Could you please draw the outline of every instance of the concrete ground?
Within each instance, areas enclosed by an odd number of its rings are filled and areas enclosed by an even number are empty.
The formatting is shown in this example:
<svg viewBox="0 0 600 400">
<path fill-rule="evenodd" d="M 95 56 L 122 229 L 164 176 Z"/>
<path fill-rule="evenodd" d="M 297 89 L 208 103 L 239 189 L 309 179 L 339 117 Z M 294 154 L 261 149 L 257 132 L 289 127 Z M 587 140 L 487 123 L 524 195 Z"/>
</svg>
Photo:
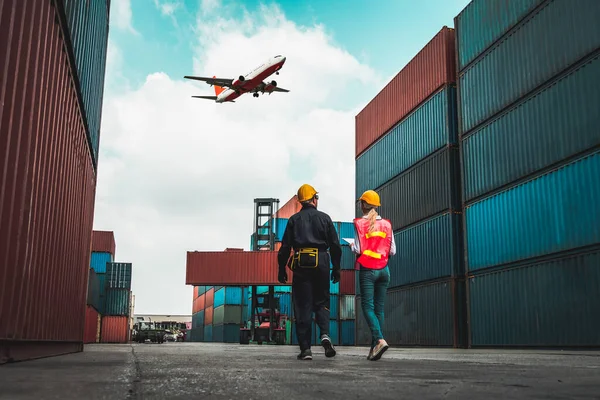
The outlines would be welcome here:
<svg viewBox="0 0 600 400">
<path fill-rule="evenodd" d="M 600 399 L 600 352 L 552 351 L 523 351 L 424 349 L 390 349 L 379 362 L 367 361 L 365 348 L 341 347 L 336 358 L 326 359 L 320 346 L 313 348 L 313 361 L 296 361 L 297 348 L 290 346 L 231 345 L 212 343 L 154 343 L 125 345 L 90 345 L 81 353 L 4 365 L 0 367 L 0 399 L 235 399 L 258 399 L 273 398 L 286 399 L 441 399 Z"/>
</svg>

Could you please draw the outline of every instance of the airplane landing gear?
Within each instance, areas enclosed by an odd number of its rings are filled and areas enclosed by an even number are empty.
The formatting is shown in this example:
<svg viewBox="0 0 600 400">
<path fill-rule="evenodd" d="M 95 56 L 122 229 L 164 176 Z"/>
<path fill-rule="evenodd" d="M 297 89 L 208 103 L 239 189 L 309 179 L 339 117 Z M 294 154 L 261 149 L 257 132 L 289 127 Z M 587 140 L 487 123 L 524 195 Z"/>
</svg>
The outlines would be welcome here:
<svg viewBox="0 0 600 400">
<path fill-rule="evenodd" d="M 257 93 L 253 93 L 253 97 L 254 97 L 258 98 L 259 96 L 259 94 Z"/>
<path fill-rule="evenodd" d="M 278 75 L 279 75 L 279 71 L 276 71 L 275 74 Z"/>
</svg>

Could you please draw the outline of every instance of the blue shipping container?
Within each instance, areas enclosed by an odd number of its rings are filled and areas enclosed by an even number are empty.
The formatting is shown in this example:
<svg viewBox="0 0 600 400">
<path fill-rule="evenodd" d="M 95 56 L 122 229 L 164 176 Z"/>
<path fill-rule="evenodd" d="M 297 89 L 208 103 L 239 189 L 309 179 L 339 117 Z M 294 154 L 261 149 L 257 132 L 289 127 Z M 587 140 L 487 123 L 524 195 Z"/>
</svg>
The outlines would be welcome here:
<svg viewBox="0 0 600 400">
<path fill-rule="evenodd" d="M 330 290 L 330 294 L 339 294 L 340 290 L 340 284 L 339 282 L 334 284 L 330 279 L 329 283 L 330 287 L 329 292 Z"/>
<path fill-rule="evenodd" d="M 241 287 L 222 287 L 222 288 L 214 292 L 214 308 L 227 304 L 228 305 L 242 305 L 242 291 Z"/>
<path fill-rule="evenodd" d="M 474 276 L 469 279 L 470 331 L 471 346 L 600 346 L 600 250 L 591 253 L 574 255 L 559 259 L 545 261 L 531 265 Z"/>
<path fill-rule="evenodd" d="M 600 86 L 600 55 L 591 60 L 583 63 L 578 69 L 560 77 L 529 97 L 524 99 L 498 118 L 474 132 L 463 140 L 464 198 L 466 202 L 519 179 L 571 156 L 600 144 L 600 112 L 600 97 L 596 89 Z"/>
<path fill-rule="evenodd" d="M 129 306 L 130 294 L 130 290 L 126 289 L 108 289 L 105 296 L 104 315 L 111 316 L 125 316 L 129 315 L 130 311 Z"/>
<path fill-rule="evenodd" d="M 339 317 L 339 310 L 340 302 L 339 295 L 335 294 L 331 294 L 333 295 L 330 295 L 330 319 L 338 319 Z"/>
<path fill-rule="evenodd" d="M 98 279 L 98 283 L 100 295 L 101 297 L 105 296 L 106 290 L 106 274 L 104 273 L 96 273 L 96 275 Z"/>
<path fill-rule="evenodd" d="M 116 288 L 123 289 L 131 289 L 132 275 L 132 264 L 130 263 L 113 262 L 107 264 L 106 280 L 106 284 L 108 289 Z"/>
<path fill-rule="evenodd" d="M 545 0 L 472 0 L 455 19 L 456 35 L 456 44 L 458 56 L 458 70 L 460 71 L 512 28 L 530 12 Z"/>
<path fill-rule="evenodd" d="M 600 175 L 600 152 L 596 152 L 540 177 L 529 181 L 473 204 L 465 209 L 468 270 L 472 271 L 581 247 L 600 243 L 600 185 L 598 184 Z"/>
<path fill-rule="evenodd" d="M 356 346 L 355 335 L 355 320 L 344 320 L 340 322 L 340 344 L 343 346 Z"/>
<path fill-rule="evenodd" d="M 204 342 L 213 342 L 213 325 L 205 325 L 204 328 Z"/>
<path fill-rule="evenodd" d="M 460 95 L 461 133 L 468 132 L 521 97 L 526 95 L 584 57 L 597 50 L 600 45 L 600 30 L 597 25 L 600 18 L 600 3 L 596 0 L 577 0 L 577 6 L 573 6 L 573 0 L 549 0 L 534 13 L 519 24 L 519 28 L 496 44 L 486 55 L 466 69 L 459 78 Z M 532 60 L 545 60 L 542 62 L 532 62 Z"/>
<path fill-rule="evenodd" d="M 340 335 L 339 322 L 337 321 L 331 320 L 330 322 L 329 331 L 329 335 L 334 346 L 335 345 L 339 345 L 340 341 L 339 342 Z"/>
<path fill-rule="evenodd" d="M 457 126 L 456 89 L 452 87 L 446 87 L 439 92 L 412 113 L 361 155 L 356 159 L 356 199 L 360 197 L 365 190 L 376 189 L 429 155 L 449 144 L 457 144 Z"/>
<path fill-rule="evenodd" d="M 354 237 L 354 233 L 355 231 L 353 222 L 338 222 L 336 225 L 336 231 L 338 234 L 340 241 L 340 243 L 344 246 L 348 246 L 347 242 L 342 241 L 342 238 L 352 238 Z"/>
<path fill-rule="evenodd" d="M 279 298 L 280 309 L 280 313 L 284 314 L 290 317 L 293 315 L 293 306 L 291 294 L 287 293 L 277 295 Z"/>
<path fill-rule="evenodd" d="M 213 325 L 213 342 L 226 343 L 239 343 L 240 339 L 240 326 L 237 324 L 224 324 L 220 325 Z"/>
<path fill-rule="evenodd" d="M 94 269 L 98 273 L 105 273 L 107 268 L 107 263 L 112 262 L 113 258 L 110 253 L 96 252 L 92 252 L 90 260 L 90 267 Z"/>
<path fill-rule="evenodd" d="M 393 233 L 396 245 L 396 255 L 390 257 L 389 261 L 390 277 L 390 287 L 396 287 L 419 282 L 446 277 L 457 277 L 463 274 L 462 262 L 463 254 L 460 226 L 462 217 L 460 214 L 446 213 L 404 230 Z"/>
</svg>

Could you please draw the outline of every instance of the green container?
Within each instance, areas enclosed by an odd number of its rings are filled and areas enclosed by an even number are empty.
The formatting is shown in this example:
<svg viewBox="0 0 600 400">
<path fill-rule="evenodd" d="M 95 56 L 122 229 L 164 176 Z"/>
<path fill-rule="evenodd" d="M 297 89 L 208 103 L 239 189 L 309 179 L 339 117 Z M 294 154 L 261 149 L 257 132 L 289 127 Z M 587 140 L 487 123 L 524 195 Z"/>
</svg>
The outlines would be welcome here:
<svg viewBox="0 0 600 400">
<path fill-rule="evenodd" d="M 242 324 L 242 307 L 238 305 L 224 305 L 218 307 L 214 309 L 213 320 L 213 325 L 226 324 Z"/>
</svg>

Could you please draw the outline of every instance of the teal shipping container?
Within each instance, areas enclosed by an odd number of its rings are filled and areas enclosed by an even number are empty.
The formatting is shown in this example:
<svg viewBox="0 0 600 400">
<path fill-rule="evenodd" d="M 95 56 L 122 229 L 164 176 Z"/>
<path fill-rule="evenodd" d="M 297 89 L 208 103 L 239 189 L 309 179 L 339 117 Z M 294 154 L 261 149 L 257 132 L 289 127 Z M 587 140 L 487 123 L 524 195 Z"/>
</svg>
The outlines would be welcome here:
<svg viewBox="0 0 600 400">
<path fill-rule="evenodd" d="M 339 345 L 340 341 L 340 336 L 339 321 L 331 320 L 330 319 L 329 334 L 329 335 L 334 346 L 335 345 Z"/>
<path fill-rule="evenodd" d="M 213 338 L 213 342 L 224 343 L 240 343 L 240 324 L 217 324 L 213 325 L 213 333 L 212 331 Z"/>
<path fill-rule="evenodd" d="M 128 316 L 130 312 L 129 304 L 130 298 L 130 290 L 126 289 L 107 289 L 105 297 L 104 314 L 102 315 L 111 316 Z"/>
<path fill-rule="evenodd" d="M 204 310 L 202 310 L 192 315 L 192 328 L 197 328 L 204 327 Z"/>
<path fill-rule="evenodd" d="M 90 268 L 89 270 L 87 290 L 87 300 L 86 304 L 92 306 L 96 311 L 100 311 L 100 281 L 95 271 Z"/>
<path fill-rule="evenodd" d="M 106 281 L 107 289 L 131 289 L 132 277 L 132 263 L 113 262 L 107 264 Z"/>
<path fill-rule="evenodd" d="M 292 297 L 290 293 L 284 293 L 276 295 L 279 299 L 279 305 L 280 313 L 286 315 L 290 317 L 293 315 L 293 308 Z"/>
<path fill-rule="evenodd" d="M 520 266 L 471 276 L 468 282 L 470 314 L 470 346 L 532 346 L 555 347 L 575 346 L 577 347 L 600 346 L 600 254 L 600 250 L 595 250 Z"/>
<path fill-rule="evenodd" d="M 460 130 L 461 134 L 467 133 L 566 69 L 600 48 L 600 30 L 597 25 L 600 20 L 600 2 L 596 0 L 558 0 L 549 0 L 544 3 L 533 13 L 519 23 L 518 28 L 498 41 L 486 54 L 464 70 L 459 77 Z M 543 60 L 543 62 L 532 62 L 532 60 Z"/>
<path fill-rule="evenodd" d="M 212 324 L 210 325 L 205 325 L 204 328 L 204 342 L 213 342 L 213 326 Z"/>
<path fill-rule="evenodd" d="M 224 305 L 242 305 L 242 287 L 222 287 L 214 292 L 214 308 Z"/>
<path fill-rule="evenodd" d="M 600 243 L 600 150 L 541 176 L 530 180 L 466 207 L 465 216 L 467 262 L 468 272 L 538 257 Z"/>
<path fill-rule="evenodd" d="M 338 319 L 339 317 L 340 299 L 339 295 L 335 294 L 330 294 L 330 319 Z"/>
<path fill-rule="evenodd" d="M 355 330 L 356 326 L 355 324 L 355 320 L 344 320 L 340 322 L 340 344 L 343 346 L 356 346 L 355 335 Z"/>
<path fill-rule="evenodd" d="M 105 314 L 106 292 L 106 274 L 104 273 L 96 273 L 97 279 L 98 279 L 99 295 L 99 300 L 98 307 L 100 307 L 96 310 L 100 313 L 99 314 L 103 315 Z"/>
<path fill-rule="evenodd" d="M 112 262 L 114 257 L 109 253 L 99 252 L 92 252 L 90 259 L 90 267 L 96 271 L 96 273 L 106 273 L 107 269 L 107 263 Z"/>
<path fill-rule="evenodd" d="M 187 335 L 186 340 L 186 341 L 191 342 L 203 342 L 204 340 L 204 327 L 199 327 L 197 328 L 192 328 Z"/>
<path fill-rule="evenodd" d="M 456 89 L 452 86 L 446 86 L 388 132 L 372 146 L 356 159 L 356 200 L 367 190 L 374 190 L 436 151 L 450 144 L 457 144 L 457 124 Z"/>
<path fill-rule="evenodd" d="M 242 309 L 241 305 L 222 305 L 214 308 L 213 321 L 213 325 L 226 324 L 231 324 L 231 323 L 240 325 L 242 322 Z"/>
<path fill-rule="evenodd" d="M 207 286 L 197 286 L 198 290 L 198 296 L 202 295 L 203 294 L 207 291 Z"/>
</svg>

